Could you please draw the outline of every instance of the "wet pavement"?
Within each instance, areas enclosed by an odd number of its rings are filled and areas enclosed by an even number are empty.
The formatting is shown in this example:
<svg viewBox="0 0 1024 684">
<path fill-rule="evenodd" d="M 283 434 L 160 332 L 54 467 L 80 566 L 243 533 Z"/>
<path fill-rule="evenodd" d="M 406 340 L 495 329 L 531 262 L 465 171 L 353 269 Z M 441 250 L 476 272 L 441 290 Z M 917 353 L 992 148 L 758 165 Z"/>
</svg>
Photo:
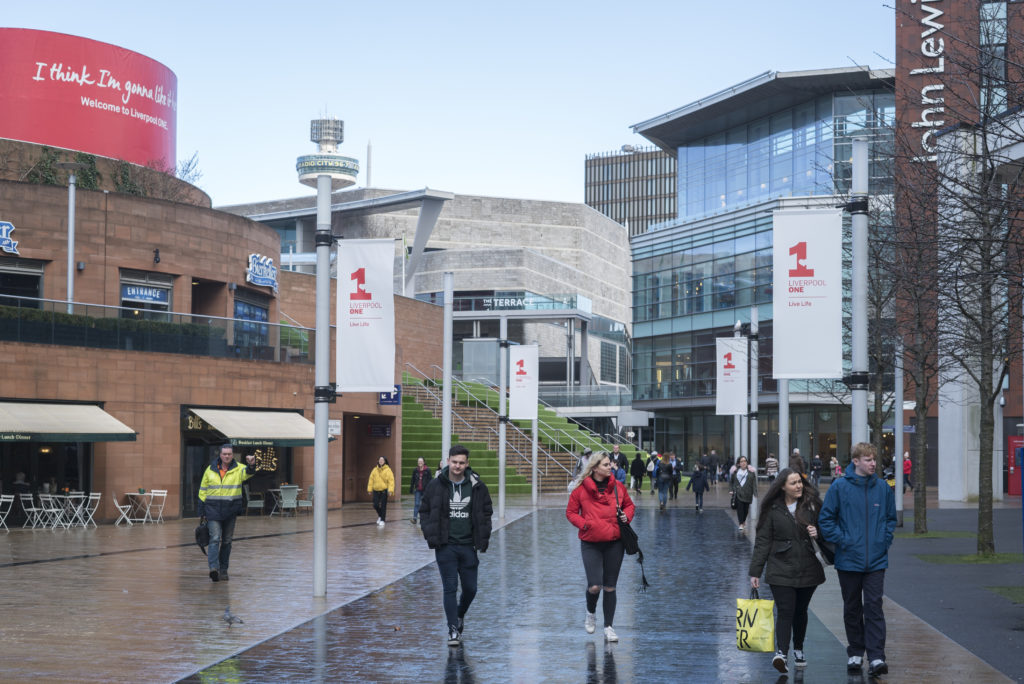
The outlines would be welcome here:
<svg viewBox="0 0 1024 684">
<path fill-rule="evenodd" d="M 780 682 L 767 654 L 742 653 L 735 648 L 735 598 L 747 595 L 751 537 L 738 531 L 721 489 L 708 495 L 705 513 L 697 515 L 685 494 L 660 513 L 654 496 L 642 493 L 636 521 L 652 589 L 639 594 L 639 568 L 631 556 L 623 562 L 615 624 L 621 642 L 605 645 L 600 631 L 588 636 L 583 629 L 583 573 L 575 531 L 563 517 L 565 495 L 546 495 L 538 512 L 523 497 L 509 497 L 507 516 L 481 560 L 479 593 L 466 619 L 465 644 L 459 648 L 447 648 L 438 572 L 419 530 L 408 523 L 406 505 L 389 507 L 403 518 L 378 529 L 370 506 L 351 506 L 329 513 L 328 597 L 311 598 L 312 516 L 239 519 L 229 583 L 210 583 L 203 558 L 191 539 L 194 520 L 125 528 L 0 533 L 0 574 L 5 590 L 0 605 L 0 681 L 379 682 Z M 899 605 L 886 598 L 891 682 L 946 681 L 1001 682 L 1013 681 L 957 643 L 957 624 L 921 620 L 930 599 L 891 571 Z M 847 677 L 838 584 L 832 571 L 812 602 L 806 650 L 809 662 L 805 672 L 791 671 L 791 681 L 846 682 L 867 680 Z M 929 592 L 949 592 L 941 580 L 945 565 L 930 571 Z M 225 607 L 245 622 L 231 626 L 223 620 Z M 983 631 L 984 615 L 967 625 Z M 913 540 L 918 546 L 942 541 Z"/>
</svg>

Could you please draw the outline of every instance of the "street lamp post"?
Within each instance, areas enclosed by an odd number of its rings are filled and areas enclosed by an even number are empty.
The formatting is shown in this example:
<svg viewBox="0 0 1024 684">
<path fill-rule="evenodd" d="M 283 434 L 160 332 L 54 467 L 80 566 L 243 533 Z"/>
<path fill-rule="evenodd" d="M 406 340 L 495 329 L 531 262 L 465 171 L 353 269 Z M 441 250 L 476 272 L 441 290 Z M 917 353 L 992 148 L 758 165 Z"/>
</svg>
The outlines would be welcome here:
<svg viewBox="0 0 1024 684">
<path fill-rule="evenodd" d="M 67 303 L 67 313 L 72 314 L 74 306 L 74 292 L 75 258 L 74 252 L 75 236 L 76 180 L 76 171 L 83 169 L 86 165 L 80 162 L 58 162 L 58 167 L 69 171 L 68 202 L 68 226 L 67 249 L 67 283 L 66 287 Z"/>
</svg>

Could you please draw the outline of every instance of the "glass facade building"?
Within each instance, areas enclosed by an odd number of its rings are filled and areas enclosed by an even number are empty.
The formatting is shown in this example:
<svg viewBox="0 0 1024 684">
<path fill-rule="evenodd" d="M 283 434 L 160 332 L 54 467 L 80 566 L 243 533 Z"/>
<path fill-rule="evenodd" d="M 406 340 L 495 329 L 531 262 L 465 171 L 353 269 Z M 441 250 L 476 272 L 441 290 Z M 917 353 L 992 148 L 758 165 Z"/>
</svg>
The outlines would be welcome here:
<svg viewBox="0 0 1024 684">
<path fill-rule="evenodd" d="M 585 162 L 585 203 L 617 222 L 628 227 L 630 236 L 644 233 L 652 226 L 677 218 L 677 157 L 654 147 L 634 147 L 626 144 L 620 151 L 587 155 Z"/>
<path fill-rule="evenodd" d="M 749 321 L 751 306 L 758 306 L 760 425 L 765 435 L 759 446 L 761 463 L 769 450 L 778 453 L 777 383 L 772 376 L 772 212 L 777 209 L 840 204 L 838 196 L 849 191 L 853 137 L 866 134 L 872 142 L 870 161 L 872 195 L 891 194 L 890 156 L 894 110 L 891 73 L 858 71 L 852 83 L 840 84 L 842 71 L 799 72 L 799 85 L 788 86 L 783 75 L 765 77 L 738 93 L 711 99 L 712 117 L 695 105 L 635 127 L 640 133 L 677 152 L 679 218 L 631 239 L 633 261 L 634 407 L 656 412 L 653 449 L 674 449 L 690 463 L 710 448 L 733 455 L 733 417 L 715 415 L 715 339 L 732 335 L 735 321 Z M 791 447 L 801 447 L 802 453 L 841 456 L 848 449 L 849 411 L 833 398 L 815 394 L 809 381 L 791 381 Z M 781 103 L 775 109 L 764 108 L 765 99 Z"/>
</svg>

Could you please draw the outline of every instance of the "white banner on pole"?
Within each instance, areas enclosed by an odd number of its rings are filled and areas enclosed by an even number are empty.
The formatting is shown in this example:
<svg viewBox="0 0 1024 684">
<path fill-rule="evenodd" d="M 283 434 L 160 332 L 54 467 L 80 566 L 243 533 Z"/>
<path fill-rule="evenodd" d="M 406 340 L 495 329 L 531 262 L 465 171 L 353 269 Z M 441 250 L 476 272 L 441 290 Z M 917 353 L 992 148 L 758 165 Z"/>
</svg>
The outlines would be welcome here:
<svg viewBox="0 0 1024 684">
<path fill-rule="evenodd" d="M 393 392 L 395 382 L 394 281 L 394 240 L 343 240 L 338 243 L 337 270 L 337 298 L 336 384 L 338 392 Z"/>
<path fill-rule="evenodd" d="M 716 338 L 716 377 L 717 381 L 716 402 L 716 415 L 746 415 L 748 411 L 748 339 L 744 337 Z"/>
<path fill-rule="evenodd" d="M 842 378 L 842 211 L 837 209 L 775 210 L 773 229 L 773 378 L 780 379 Z"/>
<path fill-rule="evenodd" d="M 514 345 L 509 348 L 510 369 L 509 380 L 509 419 L 533 420 L 538 418 L 539 358 L 538 345 Z"/>
</svg>

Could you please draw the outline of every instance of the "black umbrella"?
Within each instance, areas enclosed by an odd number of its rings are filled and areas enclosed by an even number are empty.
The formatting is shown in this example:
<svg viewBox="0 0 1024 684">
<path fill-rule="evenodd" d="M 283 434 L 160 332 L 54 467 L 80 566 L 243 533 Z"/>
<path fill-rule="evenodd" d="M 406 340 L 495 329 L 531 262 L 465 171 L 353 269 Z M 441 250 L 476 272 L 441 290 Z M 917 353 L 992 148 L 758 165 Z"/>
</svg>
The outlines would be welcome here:
<svg viewBox="0 0 1024 684">
<path fill-rule="evenodd" d="M 210 542 L 210 532 L 207 524 L 207 520 L 203 518 L 195 529 L 195 539 L 197 544 L 203 553 L 207 554 L 207 547 Z"/>
</svg>

